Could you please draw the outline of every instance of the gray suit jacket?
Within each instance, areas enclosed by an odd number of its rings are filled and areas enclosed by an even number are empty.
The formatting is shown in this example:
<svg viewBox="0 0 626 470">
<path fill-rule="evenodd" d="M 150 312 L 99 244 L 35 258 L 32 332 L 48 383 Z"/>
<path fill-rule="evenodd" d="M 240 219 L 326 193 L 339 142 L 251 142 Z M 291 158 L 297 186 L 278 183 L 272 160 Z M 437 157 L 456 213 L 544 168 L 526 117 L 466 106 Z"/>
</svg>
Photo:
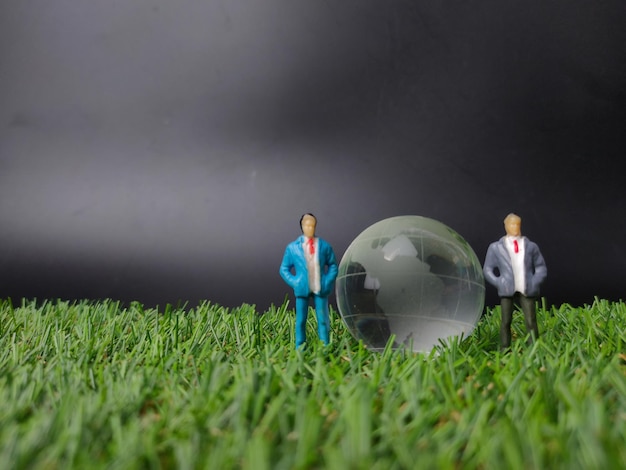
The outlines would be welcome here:
<svg viewBox="0 0 626 470">
<path fill-rule="evenodd" d="M 483 272 L 486 280 L 497 288 L 499 297 L 509 297 L 515 294 L 513 271 L 510 256 L 505 245 L 505 237 L 502 238 L 496 242 L 491 243 L 488 248 L 484 265 Z M 526 289 L 525 295 L 531 297 L 535 297 L 539 295 L 540 284 L 546 279 L 547 273 L 547 268 L 543 257 L 537 245 L 524 236 L 524 258 Z"/>
</svg>

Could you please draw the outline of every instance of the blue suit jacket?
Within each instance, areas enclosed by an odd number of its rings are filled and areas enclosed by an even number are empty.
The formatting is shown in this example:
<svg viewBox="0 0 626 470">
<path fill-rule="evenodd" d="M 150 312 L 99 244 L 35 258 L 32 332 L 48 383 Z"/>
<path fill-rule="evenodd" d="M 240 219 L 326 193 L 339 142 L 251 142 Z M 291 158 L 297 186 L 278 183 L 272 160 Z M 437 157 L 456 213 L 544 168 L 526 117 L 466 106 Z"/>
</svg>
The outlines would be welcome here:
<svg viewBox="0 0 626 470">
<path fill-rule="evenodd" d="M 305 237 L 303 235 L 289 244 L 286 248 L 279 272 L 284 281 L 293 289 L 296 297 L 308 297 L 310 293 L 307 267 L 306 260 L 303 248 L 303 244 Z M 338 272 L 338 268 L 334 252 L 331 246 L 324 239 L 318 238 L 318 252 L 320 268 L 320 291 L 318 295 L 322 297 L 326 297 L 332 292 L 335 280 Z M 293 267 L 295 274 L 291 273 Z"/>
<path fill-rule="evenodd" d="M 497 288 L 499 297 L 509 297 L 515 295 L 515 289 L 512 265 L 509 253 L 505 245 L 505 237 L 502 238 L 496 242 L 491 243 L 488 248 L 484 265 L 483 272 L 486 280 Z M 524 258 L 526 291 L 525 295 L 531 297 L 535 297 L 539 295 L 540 285 L 547 277 L 547 268 L 543 257 L 537 245 L 524 236 Z M 499 276 L 495 274 L 496 267 L 499 272 Z"/>
</svg>

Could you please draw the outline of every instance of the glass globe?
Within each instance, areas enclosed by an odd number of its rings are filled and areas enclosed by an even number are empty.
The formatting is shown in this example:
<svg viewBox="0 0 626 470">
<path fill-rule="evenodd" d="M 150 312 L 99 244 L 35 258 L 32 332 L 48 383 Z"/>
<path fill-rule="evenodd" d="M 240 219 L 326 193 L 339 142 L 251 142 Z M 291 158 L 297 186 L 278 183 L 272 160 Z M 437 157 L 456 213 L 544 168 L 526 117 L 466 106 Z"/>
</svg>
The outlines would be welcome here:
<svg viewBox="0 0 626 470">
<path fill-rule="evenodd" d="M 391 335 L 395 335 L 393 348 L 405 347 L 417 352 L 430 352 L 436 345 L 450 337 L 462 335 L 466 338 L 473 330 L 484 308 L 485 290 L 481 264 L 471 246 L 456 232 L 439 221 L 419 216 L 399 216 L 382 220 L 365 229 L 350 245 L 341 260 L 336 283 L 336 295 L 339 312 L 346 326 L 356 339 L 361 339 L 369 349 L 379 351 L 384 349 Z"/>
</svg>

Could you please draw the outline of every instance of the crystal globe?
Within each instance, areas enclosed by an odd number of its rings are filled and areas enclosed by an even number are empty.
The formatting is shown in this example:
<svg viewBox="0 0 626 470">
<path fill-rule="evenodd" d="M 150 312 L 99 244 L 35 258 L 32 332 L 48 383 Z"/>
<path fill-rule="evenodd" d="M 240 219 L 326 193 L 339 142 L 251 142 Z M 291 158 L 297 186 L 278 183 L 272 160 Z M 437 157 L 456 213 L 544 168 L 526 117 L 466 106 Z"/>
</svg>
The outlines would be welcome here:
<svg viewBox="0 0 626 470">
<path fill-rule="evenodd" d="M 485 290 L 481 264 L 471 246 L 456 232 L 439 221 L 419 216 L 399 216 L 382 220 L 365 229 L 350 245 L 341 259 L 336 284 L 336 296 L 339 312 L 346 326 L 354 337 L 362 340 L 370 350 L 380 351 L 385 348 L 391 336 L 395 335 L 392 348 L 409 348 L 416 352 L 429 352 L 442 341 L 454 336 L 467 337 L 473 330 L 484 308 Z"/>
</svg>

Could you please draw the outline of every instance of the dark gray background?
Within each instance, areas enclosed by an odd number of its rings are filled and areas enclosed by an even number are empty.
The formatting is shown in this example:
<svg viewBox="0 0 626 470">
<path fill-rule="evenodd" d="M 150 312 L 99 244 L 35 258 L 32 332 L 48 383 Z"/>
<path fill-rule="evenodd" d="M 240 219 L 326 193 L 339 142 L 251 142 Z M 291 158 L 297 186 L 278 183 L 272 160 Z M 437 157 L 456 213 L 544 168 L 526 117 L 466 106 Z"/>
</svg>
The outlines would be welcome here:
<svg viewBox="0 0 626 470">
<path fill-rule="evenodd" d="M 0 297 L 139 300 L 147 305 L 208 300 L 229 306 L 252 303 L 263 309 L 291 294 L 277 273 L 285 245 L 299 235 L 298 218 L 307 210 L 319 216 L 318 233 L 334 246 L 338 259 L 361 230 L 387 216 L 414 214 L 439 219 L 466 237 L 482 261 L 489 243 L 503 235 L 502 218 L 512 210 L 523 216 L 523 232 L 541 246 L 550 274 L 542 292 L 550 303 L 592 303 L 594 296 L 618 300 L 624 296 L 626 226 L 623 163 L 626 147 L 626 9 L 622 0 L 513 1 L 233 0 L 93 0 L 4 0 L 0 7 Z M 498 301 L 492 288 L 488 287 L 488 305 Z"/>
</svg>

